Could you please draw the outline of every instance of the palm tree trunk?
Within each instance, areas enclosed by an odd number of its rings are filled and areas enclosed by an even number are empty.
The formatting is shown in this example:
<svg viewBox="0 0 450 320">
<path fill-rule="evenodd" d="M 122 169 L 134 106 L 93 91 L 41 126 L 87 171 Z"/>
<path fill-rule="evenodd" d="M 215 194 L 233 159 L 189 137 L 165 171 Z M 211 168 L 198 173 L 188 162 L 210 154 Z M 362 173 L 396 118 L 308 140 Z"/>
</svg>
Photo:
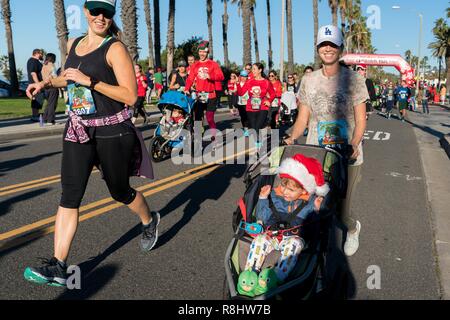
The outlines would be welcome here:
<svg viewBox="0 0 450 320">
<path fill-rule="evenodd" d="M 347 11 L 347 6 L 345 5 L 341 5 L 339 8 L 341 23 L 341 29 L 343 33 L 345 40 L 346 32 L 345 34 L 346 22 L 346 18 L 347 14 L 346 9 Z"/>
<path fill-rule="evenodd" d="M 138 58 L 138 46 L 137 23 L 137 17 L 136 0 L 121 0 L 121 17 L 123 28 L 124 42 L 128 49 L 133 61 L 137 62 Z"/>
<path fill-rule="evenodd" d="M 212 0 L 206 0 L 207 10 L 207 22 L 208 26 L 209 44 L 209 50 L 210 48 L 209 55 L 212 60 L 214 56 L 213 51 L 213 32 L 212 28 L 213 23 L 212 18 L 213 9 Z"/>
<path fill-rule="evenodd" d="M 267 7 L 267 14 L 268 34 L 268 43 L 269 47 L 268 52 L 268 63 L 269 69 L 270 71 L 273 67 L 273 59 L 272 42 L 271 23 L 271 11 L 270 0 L 268 0 L 266 1 Z"/>
<path fill-rule="evenodd" d="M 154 0 L 154 17 L 155 15 L 154 22 L 154 29 L 155 35 L 154 33 L 155 43 L 154 47 L 155 51 L 155 64 L 157 67 L 161 67 L 161 42 L 160 21 L 160 7 L 159 0 Z"/>
<path fill-rule="evenodd" d="M 228 40 L 227 36 L 228 28 L 228 21 L 229 17 L 227 12 L 227 8 L 228 0 L 222 0 L 224 4 L 224 13 L 222 17 L 223 36 L 224 56 L 224 63 L 227 68 L 229 67 L 230 63 L 229 64 L 228 47 Z"/>
<path fill-rule="evenodd" d="M 243 65 L 247 65 L 245 64 L 251 63 L 251 34 L 250 11 L 250 0 L 242 0 L 242 10 L 243 32 Z"/>
<path fill-rule="evenodd" d="M 9 70 L 10 74 L 11 94 L 12 96 L 16 96 L 19 88 L 17 73 L 16 68 L 15 57 L 13 43 L 11 23 L 11 13 L 9 0 L 2 0 L 2 16 L 4 21 L 5 27 L 5 33 L 7 42 L 8 50 Z"/>
<path fill-rule="evenodd" d="M 167 43 L 167 75 L 169 76 L 171 73 L 173 69 L 174 50 L 175 46 L 174 40 L 175 36 L 175 0 L 170 0 L 169 3 L 169 13 L 168 22 Z"/>
<path fill-rule="evenodd" d="M 450 73 L 450 51 L 448 48 L 446 51 L 446 58 L 445 56 L 446 62 L 446 72 L 447 86 L 447 90 L 449 89 Z"/>
<path fill-rule="evenodd" d="M 288 72 L 293 74 L 294 70 L 294 59 L 293 42 L 293 38 L 292 17 L 292 0 L 286 0 L 287 2 L 286 8 L 287 24 L 288 56 Z"/>
<path fill-rule="evenodd" d="M 337 0 L 329 0 L 329 5 L 331 9 L 332 17 L 332 24 L 335 26 L 339 25 L 338 24 L 338 9 Z"/>
<path fill-rule="evenodd" d="M 150 4 L 149 0 L 144 0 L 144 8 L 146 20 L 147 29 L 148 33 L 148 38 L 149 58 L 149 67 L 153 67 L 155 66 L 154 57 L 154 53 L 153 36 L 152 32 L 153 32 L 151 17 L 151 13 Z"/>
<path fill-rule="evenodd" d="M 251 13 L 251 21 L 253 29 L 254 42 L 255 48 L 255 58 L 257 62 L 260 62 L 259 46 L 258 41 L 257 32 L 256 21 L 254 11 L 254 5 L 252 5 L 250 9 Z"/>
<path fill-rule="evenodd" d="M 60 53 L 61 64 L 62 70 L 65 64 L 67 53 L 67 47 L 68 35 L 69 33 L 67 27 L 65 9 L 64 0 L 54 0 L 54 10 L 56 25 L 57 37 L 58 37 Z"/>
<path fill-rule="evenodd" d="M 318 0 L 313 0 L 313 8 L 314 28 L 314 54 L 314 69 L 319 69 L 321 64 L 319 55 L 318 54 L 316 47 L 316 43 L 318 34 L 319 23 L 318 10 Z"/>
</svg>

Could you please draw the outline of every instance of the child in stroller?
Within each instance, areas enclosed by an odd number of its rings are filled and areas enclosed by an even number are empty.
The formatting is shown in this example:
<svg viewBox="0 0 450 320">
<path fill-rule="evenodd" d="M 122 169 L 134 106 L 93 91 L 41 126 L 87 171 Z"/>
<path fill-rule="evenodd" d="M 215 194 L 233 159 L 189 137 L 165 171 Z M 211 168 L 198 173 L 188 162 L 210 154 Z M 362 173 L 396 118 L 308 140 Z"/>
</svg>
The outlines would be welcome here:
<svg viewBox="0 0 450 320">
<path fill-rule="evenodd" d="M 193 128 L 192 123 L 192 112 L 193 100 L 180 92 L 170 91 L 162 95 L 158 107 L 163 115 L 155 131 L 154 137 L 150 144 L 151 155 L 153 160 L 157 162 L 161 161 L 171 154 L 172 149 L 177 148 L 182 148 L 184 141 L 188 138 L 186 135 L 186 130 L 192 133 Z"/>
<path fill-rule="evenodd" d="M 284 282 L 296 264 L 298 256 L 306 244 L 301 237 L 301 226 L 313 212 L 319 212 L 323 198 L 329 192 L 329 185 L 325 182 L 321 164 L 316 159 L 297 154 L 290 158 L 285 159 L 281 164 L 278 171 L 281 183 L 273 189 L 268 185 L 262 187 L 256 207 L 256 213 L 257 223 L 266 227 L 266 232 L 261 233 L 253 239 L 244 270 L 239 277 L 237 287 L 239 294 L 252 297 L 264 294 L 269 290 Z M 266 256 L 274 250 L 279 250 L 281 254 L 274 268 L 261 269 Z M 282 233 L 276 232 L 281 229 Z"/>
</svg>

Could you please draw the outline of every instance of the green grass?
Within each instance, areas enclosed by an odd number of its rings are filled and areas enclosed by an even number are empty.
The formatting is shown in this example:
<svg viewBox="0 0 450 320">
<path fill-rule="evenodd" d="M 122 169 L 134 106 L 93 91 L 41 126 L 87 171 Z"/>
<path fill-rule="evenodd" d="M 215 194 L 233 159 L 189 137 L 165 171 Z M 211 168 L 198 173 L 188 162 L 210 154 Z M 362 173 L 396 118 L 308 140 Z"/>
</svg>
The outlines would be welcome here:
<svg viewBox="0 0 450 320">
<path fill-rule="evenodd" d="M 31 117 L 31 101 L 27 98 L 0 98 L 0 119 L 6 119 L 26 117 Z M 64 113 L 65 109 L 65 104 L 63 99 L 59 99 L 57 108 L 55 113 Z M 44 112 L 46 105 L 45 101 L 43 108 L 39 111 L 42 113 Z"/>
</svg>

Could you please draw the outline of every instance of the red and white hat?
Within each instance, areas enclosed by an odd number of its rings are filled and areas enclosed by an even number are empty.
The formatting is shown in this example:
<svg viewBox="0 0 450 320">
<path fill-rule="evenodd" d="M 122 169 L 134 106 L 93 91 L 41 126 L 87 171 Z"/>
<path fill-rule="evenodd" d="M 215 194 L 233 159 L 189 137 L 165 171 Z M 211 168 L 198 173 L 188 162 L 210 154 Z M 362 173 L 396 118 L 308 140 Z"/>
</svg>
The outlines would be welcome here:
<svg viewBox="0 0 450 320">
<path fill-rule="evenodd" d="M 329 187 L 324 178 L 322 165 L 314 158 L 307 157 L 301 154 L 297 154 L 291 158 L 288 158 L 283 161 L 278 169 L 278 172 L 281 178 L 288 178 L 300 183 L 309 194 L 315 194 L 319 196 L 325 196 L 329 191 Z"/>
</svg>

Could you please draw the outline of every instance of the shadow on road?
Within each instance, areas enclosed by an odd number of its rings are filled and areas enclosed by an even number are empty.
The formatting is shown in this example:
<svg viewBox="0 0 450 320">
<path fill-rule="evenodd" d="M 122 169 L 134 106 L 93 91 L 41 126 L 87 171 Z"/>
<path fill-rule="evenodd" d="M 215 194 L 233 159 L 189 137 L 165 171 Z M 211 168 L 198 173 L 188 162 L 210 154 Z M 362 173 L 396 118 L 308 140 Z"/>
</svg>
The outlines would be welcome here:
<svg viewBox="0 0 450 320">
<path fill-rule="evenodd" d="M 63 153 L 60 151 L 58 152 L 54 152 L 41 155 L 33 157 L 23 158 L 11 160 L 0 163 L 0 173 L 15 170 L 26 166 L 40 161 L 48 157 L 50 157 Z"/>
<path fill-rule="evenodd" d="M 13 145 L 4 147 L 0 147 L 0 153 L 3 152 L 5 152 L 17 149 L 28 145 L 26 144 L 16 144 L 18 145 Z"/>
<path fill-rule="evenodd" d="M 0 216 L 3 216 L 10 212 L 10 208 L 13 204 L 28 200 L 42 195 L 50 190 L 49 188 L 42 188 L 44 189 L 40 189 L 36 190 L 23 194 L 13 197 L 7 200 L 3 201 L 0 202 L 0 208 L 2 208 L 0 212 Z"/>
<path fill-rule="evenodd" d="M 410 123 L 412 126 L 421 130 L 436 137 L 436 138 L 440 139 L 446 134 L 442 132 L 429 127 L 430 126 L 422 126 L 414 123 L 410 120 L 406 119 L 405 122 Z"/>
<path fill-rule="evenodd" d="M 72 290 L 66 289 L 62 294 L 55 298 L 55 300 L 84 300 L 88 299 L 94 295 L 110 281 L 117 273 L 119 269 L 117 265 L 113 264 L 108 264 L 97 269 L 86 277 L 82 279 L 80 291 L 76 289 Z"/>
<path fill-rule="evenodd" d="M 219 200 L 230 185 L 233 178 L 239 178 L 244 174 L 246 167 L 245 165 L 225 165 L 206 176 L 197 180 L 172 199 L 164 208 L 160 210 L 161 216 L 163 217 L 176 210 L 184 204 L 187 203 L 184 209 L 182 218 L 163 234 L 159 238 L 156 247 L 159 248 L 172 239 L 183 227 L 189 223 L 193 216 L 201 210 L 202 203 L 208 200 Z"/>
</svg>

